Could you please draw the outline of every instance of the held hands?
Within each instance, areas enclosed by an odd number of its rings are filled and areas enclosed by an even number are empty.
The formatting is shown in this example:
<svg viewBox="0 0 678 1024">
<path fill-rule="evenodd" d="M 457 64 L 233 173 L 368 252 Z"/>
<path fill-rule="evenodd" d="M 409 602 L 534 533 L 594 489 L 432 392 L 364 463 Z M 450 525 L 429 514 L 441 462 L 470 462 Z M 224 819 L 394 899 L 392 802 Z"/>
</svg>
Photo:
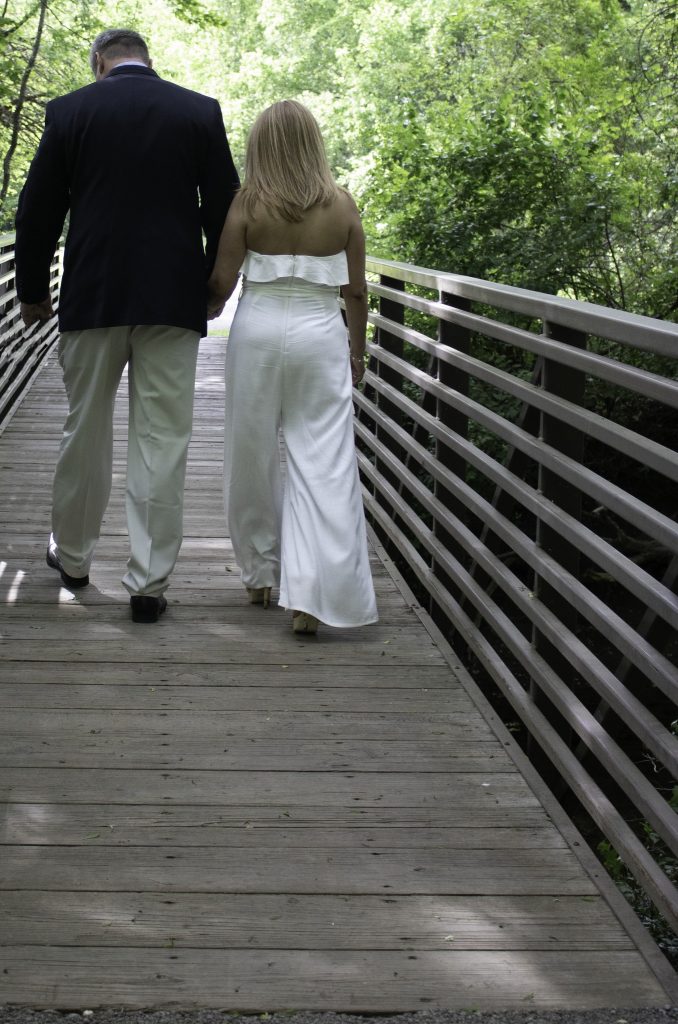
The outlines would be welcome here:
<svg viewBox="0 0 678 1024">
<path fill-rule="evenodd" d="M 207 309 L 207 320 L 210 321 L 219 317 L 223 311 L 226 303 L 226 297 L 221 297 L 216 295 L 209 288 L 208 292 Z"/>
<path fill-rule="evenodd" d="M 218 306 L 216 303 L 208 302 L 207 313 L 207 320 L 210 321 L 216 319 L 220 316 L 224 309 L 226 303 L 223 300 Z"/>
<path fill-rule="evenodd" d="M 55 315 L 50 295 L 39 303 L 20 303 L 20 313 L 23 321 L 26 327 L 30 327 L 37 322 L 46 322 Z"/>
</svg>

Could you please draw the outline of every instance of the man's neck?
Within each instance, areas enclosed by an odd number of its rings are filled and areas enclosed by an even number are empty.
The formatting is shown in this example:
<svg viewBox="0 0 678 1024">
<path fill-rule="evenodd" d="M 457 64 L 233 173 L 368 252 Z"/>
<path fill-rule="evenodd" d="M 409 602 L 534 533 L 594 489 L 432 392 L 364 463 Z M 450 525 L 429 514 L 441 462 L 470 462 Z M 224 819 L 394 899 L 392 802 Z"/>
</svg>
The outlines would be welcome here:
<svg viewBox="0 0 678 1024">
<path fill-rule="evenodd" d="M 148 68 L 148 64 L 143 61 L 134 59 L 127 59 L 117 62 L 110 70 L 118 67 L 125 66 L 138 66 Z"/>
<path fill-rule="evenodd" d="M 147 62 L 139 58 L 125 58 L 123 57 L 108 59 L 97 54 L 97 61 L 95 73 L 96 82 L 104 79 L 114 70 L 119 67 L 130 66 L 137 66 L 152 70 L 152 60 Z"/>
</svg>

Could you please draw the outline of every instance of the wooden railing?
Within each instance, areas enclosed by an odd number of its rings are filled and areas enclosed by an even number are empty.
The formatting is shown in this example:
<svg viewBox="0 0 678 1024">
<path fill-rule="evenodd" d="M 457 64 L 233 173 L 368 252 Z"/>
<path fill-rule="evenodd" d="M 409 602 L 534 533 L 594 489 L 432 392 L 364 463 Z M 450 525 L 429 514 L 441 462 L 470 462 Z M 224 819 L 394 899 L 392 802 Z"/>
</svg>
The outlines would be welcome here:
<svg viewBox="0 0 678 1024">
<path fill-rule="evenodd" d="M 47 353 L 58 337 L 56 317 L 46 323 L 37 324 L 30 328 L 25 328 L 20 318 L 14 278 L 14 235 L 0 235 L 0 433 L 2 433 L 24 396 Z M 51 269 L 51 286 L 53 301 L 56 302 L 60 274 L 61 254 L 57 252 Z"/>
<path fill-rule="evenodd" d="M 419 598 L 503 714 L 553 789 L 591 825 L 591 834 L 608 841 L 674 930 L 678 931 L 678 894 L 661 865 L 678 855 L 677 815 L 668 799 L 678 773 L 677 700 L 678 694 L 678 455 L 678 380 L 678 326 L 588 304 L 383 260 L 369 259 L 374 331 L 364 389 L 356 394 L 356 428 L 366 508 L 373 526 Z"/>
</svg>

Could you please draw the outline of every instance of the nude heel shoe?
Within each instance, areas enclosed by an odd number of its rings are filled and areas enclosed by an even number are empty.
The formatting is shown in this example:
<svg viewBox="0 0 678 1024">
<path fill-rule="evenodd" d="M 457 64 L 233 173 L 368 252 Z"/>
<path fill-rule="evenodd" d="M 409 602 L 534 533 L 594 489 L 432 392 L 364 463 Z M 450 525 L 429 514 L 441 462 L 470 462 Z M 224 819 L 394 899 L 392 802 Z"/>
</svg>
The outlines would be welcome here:
<svg viewBox="0 0 678 1024">
<path fill-rule="evenodd" d="M 294 611 L 292 621 L 293 633 L 301 635 L 316 635 L 319 620 L 308 613 L 299 611 Z"/>
<path fill-rule="evenodd" d="M 257 588 L 246 587 L 249 597 L 250 604 L 261 604 L 265 608 L 269 608 L 272 587 Z"/>
</svg>

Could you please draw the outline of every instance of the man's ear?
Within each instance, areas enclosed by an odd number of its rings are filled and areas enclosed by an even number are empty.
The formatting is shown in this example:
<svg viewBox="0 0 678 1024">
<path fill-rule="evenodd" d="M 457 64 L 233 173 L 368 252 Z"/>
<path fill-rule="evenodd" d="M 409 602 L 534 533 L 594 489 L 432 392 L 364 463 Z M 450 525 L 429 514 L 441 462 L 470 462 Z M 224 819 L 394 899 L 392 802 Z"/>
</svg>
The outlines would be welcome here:
<svg viewBox="0 0 678 1024">
<path fill-rule="evenodd" d="M 153 67 L 153 61 L 154 60 L 150 59 L 148 61 L 148 66 L 151 70 Z"/>
</svg>

